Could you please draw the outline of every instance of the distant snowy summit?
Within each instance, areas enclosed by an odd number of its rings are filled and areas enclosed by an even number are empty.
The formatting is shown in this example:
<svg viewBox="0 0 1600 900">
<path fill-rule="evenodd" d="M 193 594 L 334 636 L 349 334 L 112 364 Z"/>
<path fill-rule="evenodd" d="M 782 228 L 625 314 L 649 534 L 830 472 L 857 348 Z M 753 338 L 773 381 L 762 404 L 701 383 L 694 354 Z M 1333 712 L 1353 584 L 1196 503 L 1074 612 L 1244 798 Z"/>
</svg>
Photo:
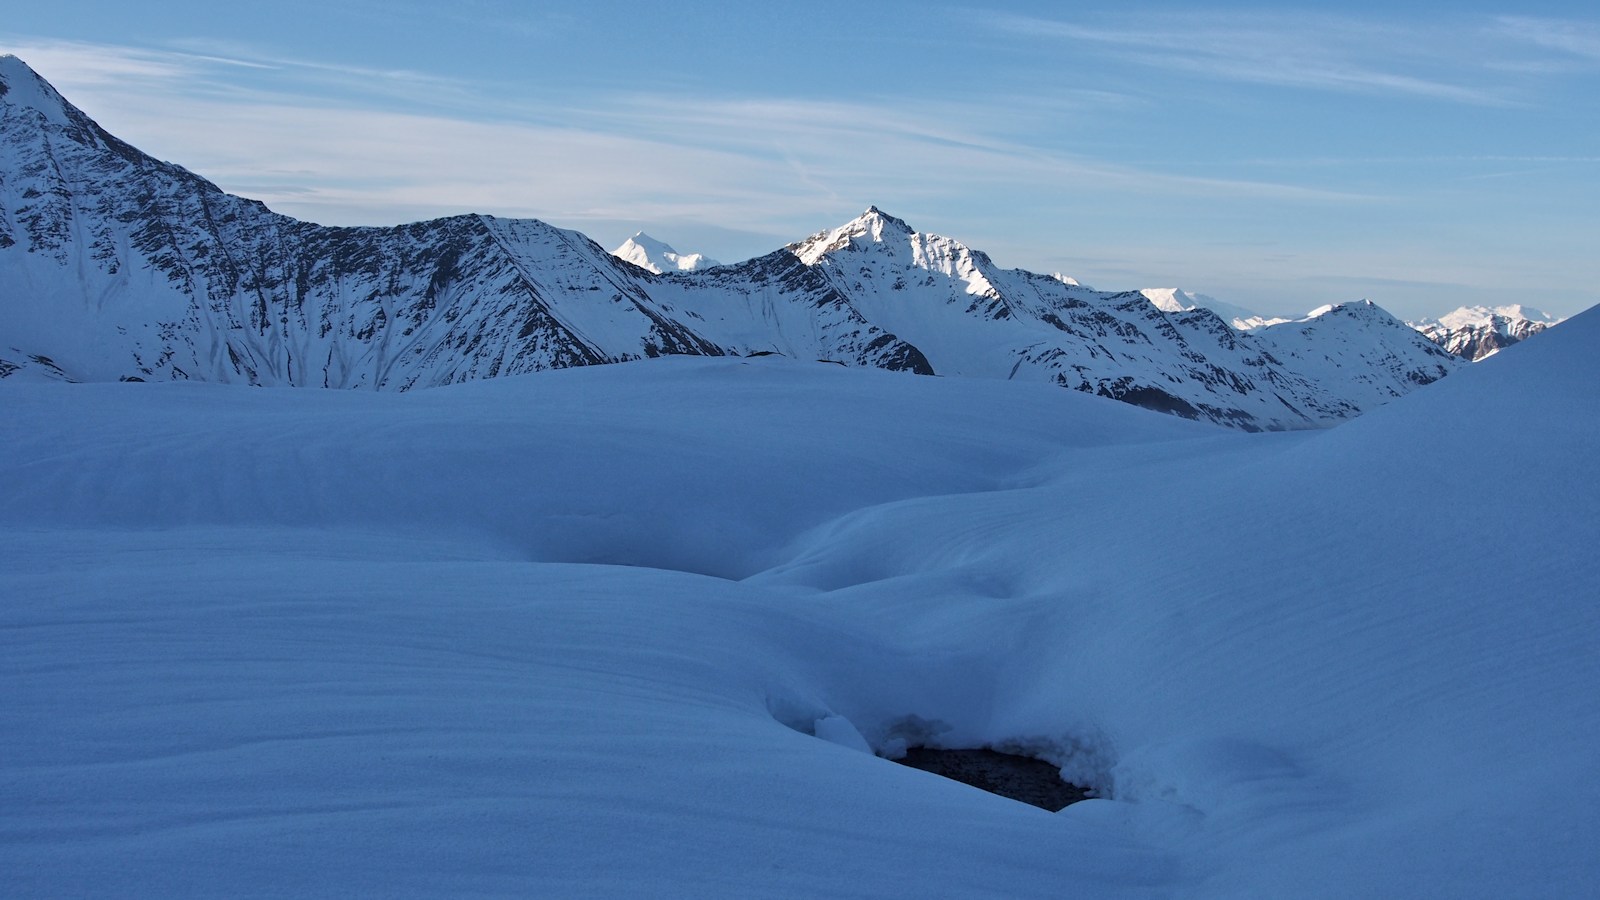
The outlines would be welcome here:
<svg viewBox="0 0 1600 900">
<path fill-rule="evenodd" d="M 1424 319 L 1409 324 L 1448 351 L 1473 361 L 1481 360 L 1563 321 L 1540 310 L 1519 304 L 1492 307 L 1480 305 L 1460 308 L 1436 319 Z"/>
<path fill-rule="evenodd" d="M 1473 362 L 1488 358 L 1502 349 L 1541 332 L 1564 320 L 1520 303 L 1492 307 L 1483 305 L 1463 307 L 1435 319 L 1425 319 L 1405 323 L 1450 353 Z M 1267 316 L 1205 295 L 1174 288 L 1152 288 L 1139 291 L 1157 308 L 1171 314 L 1203 309 L 1212 311 L 1239 331 L 1249 332 L 1294 322 L 1305 322 L 1337 309 L 1341 305 L 1327 305 L 1311 311 L 1303 317 Z"/>
<path fill-rule="evenodd" d="M 1283 317 L 1265 316 L 1255 311 L 1221 301 L 1209 296 L 1173 288 L 1150 288 L 1139 291 L 1157 307 L 1166 312 L 1186 312 L 1202 308 L 1212 311 L 1239 331 L 1249 331 L 1292 321 L 1294 319 Z"/>
<path fill-rule="evenodd" d="M 693 271 L 720 266 L 720 262 L 699 253 L 681 254 L 667 243 L 654 239 L 641 230 L 612 252 L 614 256 L 657 274 L 672 272 Z"/>
</svg>

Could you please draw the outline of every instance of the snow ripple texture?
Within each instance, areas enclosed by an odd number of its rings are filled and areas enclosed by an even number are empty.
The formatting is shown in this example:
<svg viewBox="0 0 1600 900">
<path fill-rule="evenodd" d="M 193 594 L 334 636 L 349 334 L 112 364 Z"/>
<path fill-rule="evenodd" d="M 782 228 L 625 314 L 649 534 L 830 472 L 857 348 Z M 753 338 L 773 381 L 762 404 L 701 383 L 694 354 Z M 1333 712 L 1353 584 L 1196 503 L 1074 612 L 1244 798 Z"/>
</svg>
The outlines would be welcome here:
<svg viewBox="0 0 1600 900">
<path fill-rule="evenodd" d="M 444 895 L 739 897 L 1591 896 L 1600 891 L 1600 614 L 1597 605 L 1600 480 L 1585 478 L 1600 438 L 1600 320 L 1595 313 L 1332 430 L 1246 435 L 1036 383 L 922 378 L 788 360 L 678 357 L 553 371 L 408 392 L 261 390 L 232 385 L 0 383 L 0 724 L 0 864 L 11 896 Z M 1053 814 L 883 760 L 910 745 L 996 748 L 1046 759 L 1099 795 Z M 1506 460 L 1518 460 L 1518 491 L 1490 509 L 1462 509 Z"/>
</svg>

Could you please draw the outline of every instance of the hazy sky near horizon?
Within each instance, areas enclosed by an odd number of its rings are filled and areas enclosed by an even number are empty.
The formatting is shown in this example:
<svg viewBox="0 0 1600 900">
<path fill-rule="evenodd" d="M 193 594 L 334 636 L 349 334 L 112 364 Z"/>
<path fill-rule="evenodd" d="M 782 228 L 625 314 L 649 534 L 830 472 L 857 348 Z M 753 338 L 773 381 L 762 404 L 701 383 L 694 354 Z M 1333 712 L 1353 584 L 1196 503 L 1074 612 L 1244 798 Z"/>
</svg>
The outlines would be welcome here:
<svg viewBox="0 0 1600 900">
<path fill-rule="evenodd" d="M 874 204 L 921 229 L 957 238 L 1008 266 L 1065 273 L 1104 290 L 1178 286 L 1266 312 L 1297 314 L 1324 303 L 1366 298 L 1410 319 L 1473 303 L 1525 303 L 1565 316 L 1600 301 L 1600 16 L 1589 3 L 1365 2 L 1231 6 L 1026 3 L 584 4 L 346 0 L 136 4 L 64 0 L 12 7 L 0 23 L 0 52 L 15 53 L 115 135 L 284 213 L 329 224 L 391 224 L 463 212 L 532 217 L 585 232 L 610 249 L 640 228 L 680 249 L 734 262 L 842 223 Z"/>
</svg>

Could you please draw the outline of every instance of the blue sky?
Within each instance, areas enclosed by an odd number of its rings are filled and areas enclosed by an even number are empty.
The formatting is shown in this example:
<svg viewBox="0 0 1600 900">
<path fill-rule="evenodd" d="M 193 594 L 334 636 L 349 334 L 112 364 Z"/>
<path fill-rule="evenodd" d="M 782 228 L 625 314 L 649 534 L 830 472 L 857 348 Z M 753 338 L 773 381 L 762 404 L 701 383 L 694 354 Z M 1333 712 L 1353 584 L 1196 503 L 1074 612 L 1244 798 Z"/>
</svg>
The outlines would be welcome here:
<svg viewBox="0 0 1600 900">
<path fill-rule="evenodd" d="M 1521 302 L 1564 315 L 1600 302 L 1600 18 L 1591 4 L 1381 3 L 1231 6 L 1028 3 L 576 4 L 338 0 L 261 4 L 60 2 L 12 6 L 0 24 L 0 52 L 15 52 L 119 137 L 285 213 L 331 224 L 389 224 L 468 211 L 537 218 L 585 232 L 610 249 L 640 228 L 678 247 L 733 262 L 847 221 L 871 204 L 987 252 L 1003 265 L 1065 273 L 1102 289 L 1178 286 L 1267 312 L 1299 313 L 1323 303 L 1368 298 L 1406 318 L 1441 313 L 1462 304 Z"/>
</svg>

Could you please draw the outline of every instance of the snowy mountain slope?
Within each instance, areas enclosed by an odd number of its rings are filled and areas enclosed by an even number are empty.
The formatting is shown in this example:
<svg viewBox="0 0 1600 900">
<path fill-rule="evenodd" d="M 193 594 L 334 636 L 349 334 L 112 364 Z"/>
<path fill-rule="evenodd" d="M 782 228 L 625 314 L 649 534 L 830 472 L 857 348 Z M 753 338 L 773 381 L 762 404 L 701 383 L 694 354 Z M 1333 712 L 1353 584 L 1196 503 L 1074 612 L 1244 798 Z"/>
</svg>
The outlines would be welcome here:
<svg viewBox="0 0 1600 900">
<path fill-rule="evenodd" d="M 1485 359 L 1502 349 L 1541 332 L 1561 321 L 1540 310 L 1518 304 L 1497 307 L 1478 306 L 1460 308 L 1437 319 L 1409 323 L 1436 343 L 1453 353 L 1473 361 Z"/>
<path fill-rule="evenodd" d="M 1334 386 L 1332 392 L 1366 411 L 1440 379 L 1444 373 L 1460 368 L 1457 358 L 1442 353 L 1428 342 L 1418 343 L 1416 331 L 1368 300 L 1319 308 L 1306 319 L 1277 323 L 1252 331 L 1248 337 L 1267 355 L 1316 384 Z"/>
<path fill-rule="evenodd" d="M 53 373 L 70 380 L 197 380 L 256 384 L 405 390 L 535 371 L 664 355 L 721 355 L 763 352 L 918 372 L 1044 381 L 1184 416 L 1254 431 L 1328 425 L 1450 372 L 1458 361 L 1383 315 L 1340 329 L 1323 329 L 1338 346 L 1302 348 L 1306 334 L 1289 338 L 1289 353 L 1264 331 L 1241 337 L 1206 310 L 1162 311 L 1140 294 L 1098 292 L 1063 278 L 997 268 L 988 257 L 949 239 L 918 232 L 877 210 L 780 252 L 741 264 L 660 276 L 620 260 L 581 235 L 538 222 L 469 215 L 390 228 L 327 228 L 280 216 L 171 164 L 155 161 L 103 131 L 14 57 L 0 58 L 0 163 L 0 332 L 7 350 L 0 373 Z"/>
<path fill-rule="evenodd" d="M 57 348 L 50 358 L 75 378 L 95 381 L 127 377 L 343 387 L 413 387 L 561 366 L 678 352 L 717 352 L 694 333 L 656 314 L 633 271 L 579 235 L 540 224 L 467 216 L 394 228 L 323 228 L 273 214 L 258 203 L 237 198 L 175 166 L 154 161 L 106 134 L 12 57 L 0 72 L 9 86 L 0 130 L 9 165 L 0 201 L 11 213 L 0 285 L 6 299 L 0 325 L 15 344 Z"/>
<path fill-rule="evenodd" d="M 0 74 L 7 84 L 24 84 L 7 95 L 0 137 L 15 176 L 5 177 L 0 202 L 11 211 L 0 270 L 0 333 L 21 347 L 49 347 L 59 368 L 74 380 L 180 379 L 328 387 L 411 388 L 561 367 L 671 354 L 716 355 L 729 352 L 662 311 L 649 294 L 655 279 L 605 253 L 585 237 L 535 221 L 466 216 L 392 228 L 324 228 L 273 214 L 257 203 L 230 196 L 179 168 L 154 161 L 108 136 L 16 60 L 8 57 Z M 892 367 L 915 353 L 857 320 L 845 344 L 806 344 L 804 355 Z M 736 288 L 761 300 L 816 305 L 817 297 L 790 297 L 761 276 Z M 719 310 L 735 299 L 731 294 L 716 298 Z"/>
<path fill-rule="evenodd" d="M 641 232 L 636 233 L 612 252 L 614 256 L 657 274 L 681 271 L 690 271 L 718 266 L 722 264 L 699 253 L 681 254 L 672 247 Z"/>
<path fill-rule="evenodd" d="M 1593 603 L 1600 483 L 1581 477 L 1600 435 L 1600 320 L 1595 313 L 1333 430 L 1241 435 L 1038 384 L 959 378 L 921 379 L 773 358 L 660 359 L 540 373 L 406 393 L 255 391 L 235 385 L 1 383 L 0 646 L 6 690 L 0 693 L 0 864 L 19 896 L 482 892 L 574 896 L 1060 896 L 1064 888 L 1091 896 L 1587 896 L 1598 890 L 1600 618 Z M 1103 796 L 1049 814 L 813 737 L 848 729 L 884 754 L 903 741 L 1026 748 L 1095 786 Z M 1488 516 L 1461 516 L 1460 505 L 1504 459 L 1524 460 L 1518 494 Z"/>
<path fill-rule="evenodd" d="M 1283 429 L 1328 424 L 1450 373 L 1460 362 L 1386 314 L 1339 316 L 1347 327 L 1237 333 L 1213 313 L 1202 308 L 1170 312 L 1157 307 L 1144 292 L 1107 293 L 1024 271 L 1000 269 L 985 255 L 948 238 L 916 232 L 904 222 L 873 208 L 847 225 L 817 234 L 788 248 L 804 263 L 819 268 L 864 316 L 920 349 L 938 373 L 993 378 L 1042 380 L 1168 412 L 1249 429 Z M 1315 334 L 1329 342 L 1318 354 L 1303 346 Z"/>
<path fill-rule="evenodd" d="M 652 285 L 652 294 L 665 312 L 690 323 L 699 332 L 734 354 L 776 353 L 798 359 L 815 359 L 925 374 L 936 374 L 920 350 L 870 321 L 816 269 L 805 265 L 787 252 L 780 251 L 732 266 L 723 266 L 709 272 L 665 278 Z"/>
</svg>

